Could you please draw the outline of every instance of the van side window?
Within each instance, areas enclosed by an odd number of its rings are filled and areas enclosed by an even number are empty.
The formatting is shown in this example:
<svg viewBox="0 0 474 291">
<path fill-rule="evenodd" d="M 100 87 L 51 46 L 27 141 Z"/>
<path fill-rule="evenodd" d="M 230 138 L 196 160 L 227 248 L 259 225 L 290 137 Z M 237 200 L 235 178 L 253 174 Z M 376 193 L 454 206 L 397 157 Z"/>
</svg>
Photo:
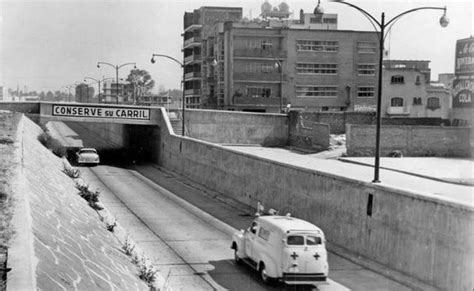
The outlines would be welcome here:
<svg viewBox="0 0 474 291">
<path fill-rule="evenodd" d="M 322 244 L 322 241 L 320 237 L 312 236 L 307 236 L 306 239 L 306 244 L 309 245 L 317 245 Z"/>
<path fill-rule="evenodd" d="M 287 245 L 304 245 L 304 237 L 302 236 L 296 236 L 292 235 L 294 236 L 288 236 L 287 239 Z"/>
<path fill-rule="evenodd" d="M 258 236 L 263 239 L 266 240 L 268 240 L 270 233 L 270 231 L 265 229 L 262 226 L 259 230 Z"/>
</svg>

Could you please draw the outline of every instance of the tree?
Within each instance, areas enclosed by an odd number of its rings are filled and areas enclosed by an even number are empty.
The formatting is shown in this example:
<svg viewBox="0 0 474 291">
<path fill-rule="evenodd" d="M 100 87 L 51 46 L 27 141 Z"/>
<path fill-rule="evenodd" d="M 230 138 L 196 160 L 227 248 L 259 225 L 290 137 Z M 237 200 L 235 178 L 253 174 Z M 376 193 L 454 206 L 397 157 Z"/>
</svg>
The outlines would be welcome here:
<svg viewBox="0 0 474 291">
<path fill-rule="evenodd" d="M 137 99 L 148 94 L 154 86 L 155 82 L 154 81 L 146 70 L 132 69 L 126 80 L 129 82 L 128 88 L 131 92 L 133 97 L 133 103 L 135 104 L 137 103 Z"/>
<path fill-rule="evenodd" d="M 43 100 L 41 101 L 45 100 L 46 96 L 47 95 L 43 92 L 45 91 L 41 91 L 39 95 L 40 100 Z"/>
<path fill-rule="evenodd" d="M 55 96 L 54 96 L 53 92 L 49 91 L 46 93 L 46 101 L 53 101 L 55 100 Z"/>
</svg>

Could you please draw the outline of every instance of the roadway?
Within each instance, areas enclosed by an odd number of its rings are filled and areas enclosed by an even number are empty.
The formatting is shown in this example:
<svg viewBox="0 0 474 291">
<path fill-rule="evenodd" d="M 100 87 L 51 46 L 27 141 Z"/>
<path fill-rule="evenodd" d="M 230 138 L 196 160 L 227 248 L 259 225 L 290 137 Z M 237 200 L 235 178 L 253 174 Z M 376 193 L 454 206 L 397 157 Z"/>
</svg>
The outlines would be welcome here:
<svg viewBox="0 0 474 291">
<path fill-rule="evenodd" d="M 162 276 L 169 279 L 167 283 L 174 290 L 281 290 L 286 288 L 280 283 L 268 286 L 260 282 L 259 276 L 248 267 L 236 265 L 233 259 L 233 252 L 230 248 L 231 238 L 229 233 L 224 232 L 212 222 L 203 220 L 201 215 L 191 212 L 179 202 L 169 196 L 173 194 L 134 170 L 111 166 L 100 166 L 92 168 L 81 167 L 82 178 L 93 187 L 101 192 L 101 201 L 122 227 L 127 230 L 132 238 L 154 263 L 158 268 Z M 231 208 L 221 201 L 210 206 L 221 210 L 225 208 L 229 216 L 238 215 L 240 210 Z M 329 285 L 323 286 L 319 290 L 350 290 L 344 286 L 329 279 Z M 148 174 L 152 172 L 164 175 L 169 175 L 151 166 L 142 166 L 140 170 Z M 246 219 L 250 221 L 248 215 Z"/>
</svg>

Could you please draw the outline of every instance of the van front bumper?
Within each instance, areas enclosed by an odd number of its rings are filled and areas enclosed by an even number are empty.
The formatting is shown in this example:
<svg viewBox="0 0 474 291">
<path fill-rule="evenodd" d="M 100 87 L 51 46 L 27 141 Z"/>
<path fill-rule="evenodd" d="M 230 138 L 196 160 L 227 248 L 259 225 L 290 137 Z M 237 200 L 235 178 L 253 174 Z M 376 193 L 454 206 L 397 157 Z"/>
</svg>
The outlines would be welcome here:
<svg viewBox="0 0 474 291">
<path fill-rule="evenodd" d="M 299 284 L 322 284 L 327 283 L 327 276 L 323 273 L 283 273 L 282 281 L 288 284 L 294 285 Z"/>
</svg>

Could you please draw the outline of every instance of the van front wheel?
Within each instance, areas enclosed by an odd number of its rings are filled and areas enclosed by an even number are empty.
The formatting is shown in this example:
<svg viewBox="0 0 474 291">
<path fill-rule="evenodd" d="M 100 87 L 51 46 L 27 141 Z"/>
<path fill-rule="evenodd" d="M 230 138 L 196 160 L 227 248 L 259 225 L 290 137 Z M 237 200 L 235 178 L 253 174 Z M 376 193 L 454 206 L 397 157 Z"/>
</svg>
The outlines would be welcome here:
<svg viewBox="0 0 474 291">
<path fill-rule="evenodd" d="M 234 252 L 234 259 L 236 264 L 239 265 L 242 263 L 242 259 L 238 256 L 237 251 L 237 249 L 235 249 Z"/>
<path fill-rule="evenodd" d="M 265 284 L 267 284 L 271 283 L 271 279 L 267 274 L 265 267 L 265 266 L 262 262 L 259 269 L 260 275 L 260 276 L 262 280 Z"/>
</svg>

